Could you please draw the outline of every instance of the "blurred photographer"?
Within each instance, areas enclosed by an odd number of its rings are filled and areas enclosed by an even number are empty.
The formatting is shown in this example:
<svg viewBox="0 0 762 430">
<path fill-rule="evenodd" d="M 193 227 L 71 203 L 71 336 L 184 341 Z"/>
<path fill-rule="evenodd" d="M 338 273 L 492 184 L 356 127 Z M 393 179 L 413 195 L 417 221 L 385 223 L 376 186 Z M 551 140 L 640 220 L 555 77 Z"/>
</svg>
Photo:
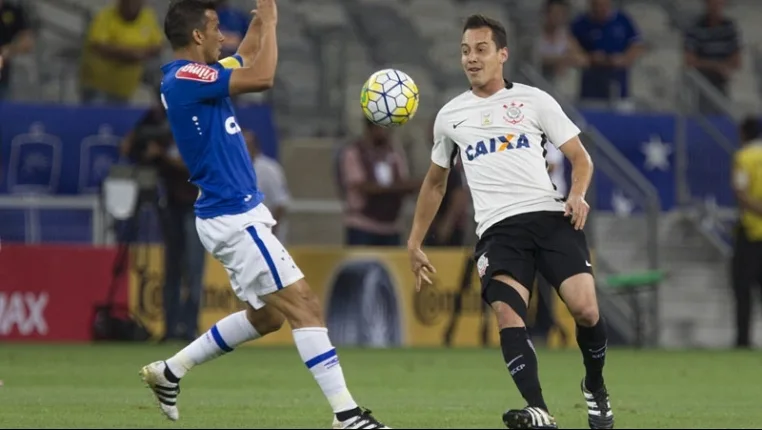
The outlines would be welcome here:
<svg viewBox="0 0 762 430">
<path fill-rule="evenodd" d="M 164 340 L 194 340 L 197 336 L 198 323 L 203 287 L 203 280 L 205 261 L 205 251 L 199 239 L 195 225 L 194 204 L 199 190 L 189 182 L 189 173 L 174 143 L 165 110 L 161 104 L 157 93 L 155 102 L 122 143 L 122 153 L 134 163 L 143 167 L 155 168 L 160 178 L 163 193 L 158 205 L 164 241 L 164 278 L 163 301 L 165 321 L 165 331 Z M 183 277 L 188 290 L 184 301 L 181 293 Z"/>
</svg>

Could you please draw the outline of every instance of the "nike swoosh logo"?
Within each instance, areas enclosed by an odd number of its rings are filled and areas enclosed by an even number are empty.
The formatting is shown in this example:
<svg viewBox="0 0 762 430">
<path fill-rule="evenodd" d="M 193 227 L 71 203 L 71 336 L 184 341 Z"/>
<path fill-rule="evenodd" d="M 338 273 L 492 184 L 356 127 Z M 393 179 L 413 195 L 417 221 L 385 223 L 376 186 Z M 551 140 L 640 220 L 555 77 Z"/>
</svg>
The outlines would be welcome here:
<svg viewBox="0 0 762 430">
<path fill-rule="evenodd" d="M 592 267 L 593 266 L 589 263 L 591 262 L 585 261 L 586 266 L 588 267 Z"/>
<path fill-rule="evenodd" d="M 455 124 L 453 124 L 453 129 L 455 129 L 460 125 L 467 121 L 468 120 L 463 120 Z"/>
</svg>

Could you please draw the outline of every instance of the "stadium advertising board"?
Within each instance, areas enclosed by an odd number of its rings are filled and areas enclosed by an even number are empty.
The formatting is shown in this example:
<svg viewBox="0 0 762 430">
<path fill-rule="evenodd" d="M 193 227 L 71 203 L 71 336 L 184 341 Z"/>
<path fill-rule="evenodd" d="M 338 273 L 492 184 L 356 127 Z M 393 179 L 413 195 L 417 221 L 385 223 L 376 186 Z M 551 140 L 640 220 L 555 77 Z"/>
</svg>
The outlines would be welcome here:
<svg viewBox="0 0 762 430">
<path fill-rule="evenodd" d="M 399 347 L 404 346 L 431 347 L 444 346 L 469 255 L 469 250 L 450 250 L 432 251 L 428 254 L 438 273 L 433 276 L 433 285 L 416 294 L 413 274 L 409 269 L 407 253 L 402 249 L 349 249 L 337 247 L 291 247 L 289 251 L 324 304 L 326 322 L 334 344 L 374 347 Z M 161 246 L 149 246 L 142 251 L 132 253 L 143 257 L 133 260 L 130 284 L 130 306 L 157 338 L 163 334 L 162 293 L 163 259 Z M 461 296 L 462 311 L 456 320 L 449 344 L 455 347 L 479 347 L 485 338 L 488 345 L 499 345 L 499 336 L 491 311 L 483 312 L 477 275 L 473 270 L 468 287 Z M 243 308 L 230 287 L 225 269 L 208 254 L 204 285 L 204 301 L 199 330 L 206 330 L 223 316 Z M 253 343 L 257 345 L 287 345 L 293 343 L 288 325 L 283 329 Z M 574 333 L 574 322 L 554 294 L 556 318 L 567 333 Z M 549 345 L 553 347 L 568 347 L 557 334 L 551 333 Z M 574 342 L 574 335 L 566 337 Z"/>
<path fill-rule="evenodd" d="M 27 246 L 4 244 L 0 253 L 0 341 L 90 341 L 94 306 L 105 302 L 112 277 L 112 269 L 117 250 L 88 247 L 56 246 Z M 124 303 L 127 298 L 126 277 L 116 291 L 116 301 Z"/>
</svg>

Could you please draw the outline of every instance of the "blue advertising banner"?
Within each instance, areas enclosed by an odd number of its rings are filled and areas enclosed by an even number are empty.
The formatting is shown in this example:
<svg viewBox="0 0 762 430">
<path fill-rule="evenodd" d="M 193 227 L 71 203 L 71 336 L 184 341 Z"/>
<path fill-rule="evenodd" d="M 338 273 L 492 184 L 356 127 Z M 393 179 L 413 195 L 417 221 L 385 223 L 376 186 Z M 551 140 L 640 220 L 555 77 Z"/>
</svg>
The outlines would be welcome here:
<svg viewBox="0 0 762 430">
<path fill-rule="evenodd" d="M 119 162 L 119 144 L 146 111 L 138 108 L 113 108 L 105 107 L 0 103 L 0 195 L 30 193 L 68 195 L 96 193 L 113 163 Z M 629 114 L 589 110 L 583 112 L 585 118 L 615 145 L 621 153 L 658 191 L 663 211 L 669 211 L 677 206 L 676 154 L 675 139 L 679 123 L 674 115 L 638 113 Z M 687 164 L 686 176 L 692 198 L 713 202 L 720 206 L 735 206 L 730 186 L 730 157 L 695 120 L 688 120 L 686 124 Z M 264 105 L 240 107 L 237 112 L 240 126 L 255 131 L 264 153 L 277 159 L 278 143 L 271 107 Z M 613 211 L 625 216 L 640 210 L 632 197 L 617 187 L 611 177 L 599 169 L 595 175 L 596 195 L 591 204 L 595 210 Z M 51 227 L 48 237 L 69 241 L 76 231 L 83 232 L 82 241 L 89 242 L 91 215 L 86 211 L 50 211 L 43 215 L 67 226 Z M 2 210 L 0 214 L 0 236 L 7 240 L 24 240 L 29 220 L 24 211 Z M 733 144 L 737 145 L 738 137 L 736 127 L 730 119 L 712 119 L 711 124 Z"/>
<path fill-rule="evenodd" d="M 55 105 L 41 105 L 1 103 L 0 111 L 0 166 L 3 179 L 0 183 L 0 194 L 34 193 L 70 195 L 97 192 L 101 182 L 108 172 L 111 165 L 119 160 L 119 144 L 145 113 L 145 109 Z M 241 127 L 253 130 L 257 136 L 264 153 L 277 158 L 277 138 L 270 107 L 262 105 L 239 107 L 237 114 Z"/>
</svg>

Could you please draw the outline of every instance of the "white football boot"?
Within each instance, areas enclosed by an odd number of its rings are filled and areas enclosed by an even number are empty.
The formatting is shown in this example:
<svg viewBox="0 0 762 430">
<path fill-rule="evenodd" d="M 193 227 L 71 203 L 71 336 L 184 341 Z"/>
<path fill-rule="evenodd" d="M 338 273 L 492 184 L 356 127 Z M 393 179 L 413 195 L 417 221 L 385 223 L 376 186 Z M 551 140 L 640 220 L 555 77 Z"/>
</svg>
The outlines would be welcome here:
<svg viewBox="0 0 762 430">
<path fill-rule="evenodd" d="M 170 382 L 165 375 L 166 363 L 163 361 L 157 361 L 143 367 L 139 373 L 142 379 L 154 393 L 160 409 L 167 418 L 173 421 L 179 420 L 179 412 L 176 404 L 180 390 L 179 383 Z"/>
</svg>

